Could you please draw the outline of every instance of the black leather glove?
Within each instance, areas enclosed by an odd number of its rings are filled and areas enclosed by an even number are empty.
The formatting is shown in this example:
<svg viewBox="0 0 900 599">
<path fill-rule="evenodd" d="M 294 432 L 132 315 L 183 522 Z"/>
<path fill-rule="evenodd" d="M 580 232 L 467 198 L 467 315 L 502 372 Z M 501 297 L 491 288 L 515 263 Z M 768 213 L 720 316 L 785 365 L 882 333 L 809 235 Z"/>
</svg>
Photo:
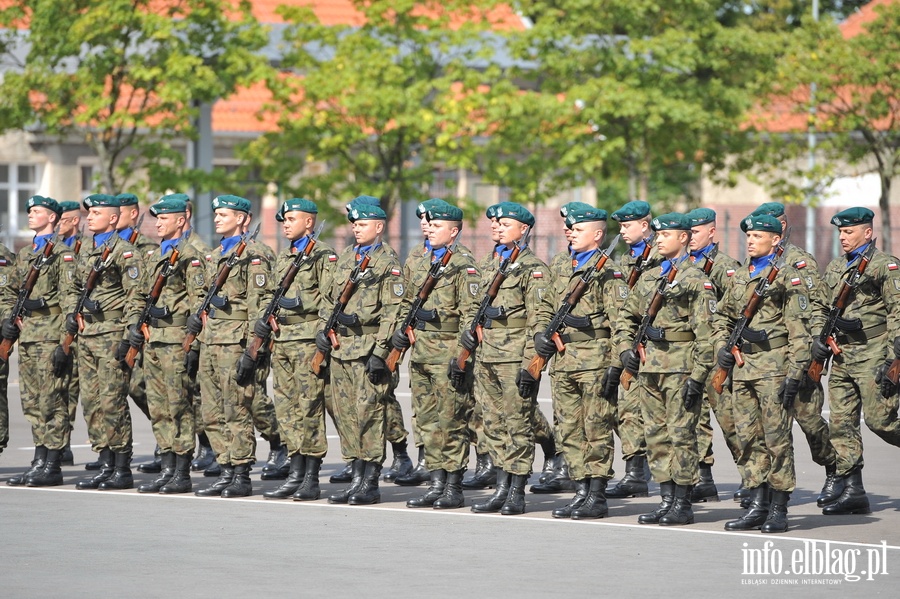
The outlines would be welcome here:
<svg viewBox="0 0 900 599">
<path fill-rule="evenodd" d="M 682 398 L 685 409 L 690 410 L 700 401 L 702 400 L 703 392 L 703 384 L 689 377 L 684 387 L 682 393 Z"/>
<path fill-rule="evenodd" d="M 14 340 L 18 339 L 19 333 L 19 328 L 8 318 L 3 320 L 2 325 L 0 325 L 0 333 L 3 339 Z"/>
<path fill-rule="evenodd" d="M 143 347 L 145 341 L 145 337 L 141 331 L 136 325 L 133 325 L 128 328 L 127 339 L 130 346 L 139 349 Z"/>
<path fill-rule="evenodd" d="M 724 370 L 732 370 L 736 363 L 736 358 L 727 348 L 723 347 L 717 353 L 717 365 Z"/>
<path fill-rule="evenodd" d="M 393 334 L 390 341 L 393 348 L 401 352 L 406 350 L 412 345 L 406 333 L 402 330 L 398 328 Z"/>
<path fill-rule="evenodd" d="M 812 341 L 811 350 L 811 355 L 813 359 L 821 363 L 826 363 L 828 359 L 832 357 L 833 353 L 831 348 L 826 343 L 822 342 L 819 336 L 815 336 Z"/>
<path fill-rule="evenodd" d="M 879 384 L 882 397 L 889 399 L 895 396 L 900 390 L 900 385 L 893 383 L 887 375 L 887 372 L 892 364 L 892 360 L 887 360 L 876 369 L 875 378 L 876 383 Z"/>
<path fill-rule="evenodd" d="M 245 386 L 253 382 L 256 369 L 256 363 L 246 350 L 245 350 L 238 359 L 236 363 L 236 367 L 235 380 L 238 385 Z"/>
<path fill-rule="evenodd" d="M 71 354 L 67 355 L 64 351 L 62 345 L 58 345 L 51 354 L 51 363 L 54 376 L 60 378 L 64 376 L 71 362 Z"/>
<path fill-rule="evenodd" d="M 272 331 L 271 327 L 268 322 L 258 318 L 254 325 L 253 330 L 253 334 L 257 337 L 263 340 L 267 340 Z"/>
<path fill-rule="evenodd" d="M 466 381 L 466 369 L 459 368 L 456 358 L 452 358 L 449 363 L 447 375 L 453 389 L 459 393 L 463 393 L 467 390 Z"/>
<path fill-rule="evenodd" d="M 115 350 L 114 355 L 115 360 L 123 364 L 124 366 L 126 356 L 130 347 L 130 342 L 126 339 L 122 339 L 118 344 Z"/>
<path fill-rule="evenodd" d="M 527 369 L 520 369 L 515 380 L 520 397 L 527 399 L 532 397 L 538 388 L 539 379 L 535 379 Z"/>
<path fill-rule="evenodd" d="M 317 349 L 322 353 L 327 354 L 331 351 L 332 347 L 331 341 L 328 338 L 324 330 L 316 332 L 315 340 L 315 344 Z"/>
<path fill-rule="evenodd" d="M 390 375 L 390 372 L 384 360 L 378 356 L 372 355 L 369 358 L 366 364 L 365 369 L 369 381 L 373 384 L 382 384 L 387 381 Z"/>
<path fill-rule="evenodd" d="M 195 313 L 191 313 L 187 318 L 186 324 L 186 328 L 187 332 L 195 336 L 197 336 L 202 332 L 203 328 L 203 323 L 201 317 Z"/>
<path fill-rule="evenodd" d="M 477 349 L 478 345 L 478 341 L 477 337 L 473 334 L 471 330 L 467 329 L 463 331 L 463 332 L 460 338 L 460 345 L 469 352 L 473 352 Z"/>
<path fill-rule="evenodd" d="M 540 356 L 546 359 L 550 358 L 557 352 L 557 348 L 554 342 L 542 332 L 535 334 L 534 341 L 535 352 Z"/>
<path fill-rule="evenodd" d="M 637 353 L 631 349 L 623 351 L 620 355 L 620 359 L 623 365 L 623 369 L 629 372 L 633 375 L 637 373 L 640 367 L 640 359 Z"/>
<path fill-rule="evenodd" d="M 781 403 L 785 410 L 789 411 L 792 410 L 795 400 L 799 391 L 801 382 L 800 380 L 788 377 L 785 378 L 780 387 L 778 393 Z"/>
<path fill-rule="evenodd" d="M 617 399 L 618 389 L 620 383 L 620 379 L 623 369 L 615 366 L 611 366 L 606 369 L 601 382 L 601 396 L 608 401 L 613 401 Z"/>
<path fill-rule="evenodd" d="M 199 350 L 192 349 L 185 353 L 184 364 L 186 372 L 190 378 L 196 377 L 199 367 Z"/>
<path fill-rule="evenodd" d="M 66 333 L 73 336 L 78 334 L 79 330 L 78 324 L 75 313 L 70 313 L 66 315 L 64 326 Z"/>
</svg>

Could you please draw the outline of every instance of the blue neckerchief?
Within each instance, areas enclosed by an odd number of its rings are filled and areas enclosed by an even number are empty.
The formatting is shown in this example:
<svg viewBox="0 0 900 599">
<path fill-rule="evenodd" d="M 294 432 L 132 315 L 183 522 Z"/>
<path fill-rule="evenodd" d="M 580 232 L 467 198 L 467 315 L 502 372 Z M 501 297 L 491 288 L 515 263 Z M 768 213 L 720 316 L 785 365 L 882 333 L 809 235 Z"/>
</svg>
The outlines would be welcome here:
<svg viewBox="0 0 900 599">
<path fill-rule="evenodd" d="M 630 255 L 633 257 L 637 257 L 642 255 L 647 244 L 646 240 L 642 240 L 637 243 L 630 246 Z"/>
<path fill-rule="evenodd" d="M 424 239 L 424 245 L 423 243 L 425 251 L 426 254 L 431 251 L 433 249 L 432 245 L 428 239 Z"/>
<path fill-rule="evenodd" d="M 754 268 L 750 274 L 751 278 L 755 278 L 765 270 L 765 268 L 769 263 L 774 255 L 774 253 L 766 256 L 759 257 L 755 258 L 751 258 L 750 265 Z"/>
<path fill-rule="evenodd" d="M 178 242 L 180 238 L 177 238 L 169 240 L 163 240 L 160 245 L 161 249 L 161 256 L 165 256 Z"/>
<path fill-rule="evenodd" d="M 298 253 L 303 252 L 309 243 L 310 238 L 308 235 L 300 238 L 292 242 L 291 247 Z"/>
<path fill-rule="evenodd" d="M 596 253 L 599 250 L 594 249 L 578 253 L 571 252 L 572 261 L 573 267 L 573 272 L 578 270 L 584 266 Z"/>
<path fill-rule="evenodd" d="M 36 253 L 42 250 L 42 249 L 53 235 L 52 233 L 44 235 L 35 236 L 33 240 L 33 251 Z"/>
<path fill-rule="evenodd" d="M 73 247 L 76 241 L 77 237 L 77 235 L 73 235 L 63 240 L 64 244 L 69 247 Z"/>
<path fill-rule="evenodd" d="M 847 266 L 849 266 L 860 256 L 866 251 L 871 241 L 845 255 L 847 262 Z"/>
<path fill-rule="evenodd" d="M 703 254 L 707 254 L 713 251 L 715 243 L 710 243 L 709 245 L 701 249 L 692 251 L 691 250 L 690 254 L 692 261 L 696 262 L 698 260 L 703 257 Z"/>
<path fill-rule="evenodd" d="M 126 241 L 129 241 L 132 233 L 133 229 L 132 227 L 128 227 L 117 232 L 120 238 Z"/>
<path fill-rule="evenodd" d="M 441 260 L 446 253 L 448 248 L 446 246 L 436 249 L 432 249 L 432 262 Z"/>
<path fill-rule="evenodd" d="M 500 259 L 508 259 L 511 255 L 515 248 L 515 244 L 512 248 L 507 248 L 503 245 L 499 245 L 495 248 L 495 252 Z"/>
<path fill-rule="evenodd" d="M 117 231 L 110 231 L 105 233 L 95 234 L 93 238 L 94 248 L 99 247 L 107 242 Z"/>
<path fill-rule="evenodd" d="M 661 266 L 661 275 L 666 276 L 669 272 L 672 269 L 673 265 L 677 268 L 679 264 L 685 261 L 689 257 L 686 255 L 678 259 L 666 259 L 662 261 Z"/>
<path fill-rule="evenodd" d="M 382 245 L 380 243 L 363 246 L 357 246 L 356 251 L 356 260 L 358 265 L 360 263 L 364 254 L 371 252 L 377 249 Z"/>
<path fill-rule="evenodd" d="M 223 238 L 220 243 L 221 249 L 221 255 L 225 254 L 239 243 L 242 235 L 237 235 L 227 238 Z"/>
</svg>

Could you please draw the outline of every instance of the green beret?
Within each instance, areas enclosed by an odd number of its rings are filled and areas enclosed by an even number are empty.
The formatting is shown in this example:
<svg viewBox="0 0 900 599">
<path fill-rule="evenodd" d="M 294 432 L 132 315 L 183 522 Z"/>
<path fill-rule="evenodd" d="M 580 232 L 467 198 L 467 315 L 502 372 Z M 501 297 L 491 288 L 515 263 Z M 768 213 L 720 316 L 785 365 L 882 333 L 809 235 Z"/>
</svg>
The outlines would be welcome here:
<svg viewBox="0 0 900 599">
<path fill-rule="evenodd" d="M 503 202 L 496 206 L 496 216 L 498 219 L 503 218 L 511 218 L 529 226 L 535 225 L 535 218 L 533 214 L 524 207 L 513 202 Z"/>
<path fill-rule="evenodd" d="M 485 215 L 489 220 L 493 220 L 497 217 L 496 213 L 497 207 L 501 204 L 493 204 L 486 209 Z"/>
<path fill-rule="evenodd" d="M 90 194 L 83 202 L 83 206 L 87 209 L 94 207 L 120 207 L 120 200 L 115 196 L 107 194 Z"/>
<path fill-rule="evenodd" d="M 212 209 L 226 208 L 247 213 L 249 214 L 251 210 L 251 204 L 249 200 L 235 195 L 222 195 L 212 199 Z"/>
<path fill-rule="evenodd" d="M 317 206 L 313 201 L 302 198 L 292 198 L 285 201 L 275 216 L 276 220 L 279 222 L 284 222 L 284 216 L 287 212 L 294 211 L 300 211 L 312 214 L 317 214 L 318 210 Z"/>
<path fill-rule="evenodd" d="M 171 193 L 173 194 L 168 194 L 162 197 L 159 201 L 166 199 L 176 199 L 182 201 L 186 203 L 190 202 L 190 198 L 187 194 L 181 193 Z"/>
<path fill-rule="evenodd" d="M 651 227 L 654 231 L 669 230 L 682 230 L 689 231 L 691 227 L 691 220 L 686 214 L 676 213 L 673 212 L 661 215 L 651 220 Z"/>
<path fill-rule="evenodd" d="M 593 208 L 588 204 L 581 202 L 569 202 L 560 206 L 560 215 L 562 218 L 566 218 L 571 210 L 585 210 Z"/>
<path fill-rule="evenodd" d="M 578 223 L 587 222 L 606 221 L 608 216 L 606 211 L 586 205 L 583 208 L 579 206 L 572 208 L 572 204 L 580 204 L 574 202 L 569 204 L 568 213 L 565 219 L 565 223 L 566 227 L 571 229 L 574 224 Z"/>
<path fill-rule="evenodd" d="M 695 208 L 687 213 L 686 215 L 691 221 L 692 226 L 703 225 L 715 222 L 716 218 L 716 213 L 714 210 L 707 208 Z"/>
<path fill-rule="evenodd" d="M 149 207 L 150 214 L 155 217 L 161 214 L 178 213 L 185 213 L 187 210 L 187 200 L 185 194 L 172 194 L 163 197 L 157 202 Z"/>
<path fill-rule="evenodd" d="M 767 214 L 753 214 L 743 219 L 740 224 L 741 230 L 745 232 L 750 231 L 767 231 L 781 235 L 783 227 L 781 221 L 774 216 Z"/>
<path fill-rule="evenodd" d="M 115 196 L 119 201 L 120 206 L 134 206 L 138 205 L 139 201 L 136 195 L 129 193 L 122 193 Z"/>
<path fill-rule="evenodd" d="M 36 195 L 29 198 L 26 203 L 26 212 L 30 212 L 31 208 L 38 206 L 46 208 L 60 216 L 62 212 L 58 203 L 55 199 L 37 195 Z"/>
<path fill-rule="evenodd" d="M 421 219 L 425 215 L 427 211 L 433 207 L 437 207 L 443 204 L 448 204 L 444 200 L 435 198 L 431 198 L 422 202 L 418 204 L 415 211 L 417 218 Z"/>
<path fill-rule="evenodd" d="M 358 205 L 363 205 L 381 207 L 381 203 L 379 198 L 372 196 L 366 195 L 362 195 L 357 197 L 352 200 L 346 205 L 346 209 L 348 212 L 354 207 Z"/>
<path fill-rule="evenodd" d="M 642 201 L 630 201 L 619 209 L 612 213 L 611 218 L 619 222 L 624 222 L 636 220 L 643 218 L 649 215 L 651 210 L 649 203 Z"/>
<path fill-rule="evenodd" d="M 783 204 L 778 202 L 767 202 L 762 204 L 752 212 L 750 216 L 765 215 L 776 217 L 783 216 L 785 211 Z"/>
<path fill-rule="evenodd" d="M 438 220 L 453 221 L 461 221 L 463 218 L 463 211 L 459 208 L 448 203 L 442 200 L 438 200 L 429 207 L 425 214 L 428 221 Z"/>
<path fill-rule="evenodd" d="M 861 224 L 872 224 L 875 215 L 872 210 L 862 207 L 853 207 L 839 212 L 832 217 L 831 224 L 841 227 L 851 226 Z"/>
<path fill-rule="evenodd" d="M 352 223 L 358 220 L 386 220 L 387 217 L 385 212 L 378 206 L 363 204 L 357 204 L 352 207 L 348 214 L 348 220 Z"/>
<path fill-rule="evenodd" d="M 59 204 L 60 212 L 63 213 L 73 211 L 80 211 L 81 207 L 79 203 L 75 201 L 60 201 Z"/>
</svg>

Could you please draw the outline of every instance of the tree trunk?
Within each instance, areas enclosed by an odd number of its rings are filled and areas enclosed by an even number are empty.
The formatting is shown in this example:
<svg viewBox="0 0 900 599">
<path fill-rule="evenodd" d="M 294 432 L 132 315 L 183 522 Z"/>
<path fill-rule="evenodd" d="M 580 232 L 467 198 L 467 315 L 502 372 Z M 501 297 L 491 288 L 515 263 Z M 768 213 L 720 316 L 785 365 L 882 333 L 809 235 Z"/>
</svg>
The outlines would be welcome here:
<svg viewBox="0 0 900 599">
<path fill-rule="evenodd" d="M 890 201 L 891 179 L 890 173 L 882 171 L 879 172 L 881 183 L 881 193 L 879 201 L 879 207 L 882 214 L 881 249 L 887 253 L 892 254 L 892 241 Z"/>
</svg>

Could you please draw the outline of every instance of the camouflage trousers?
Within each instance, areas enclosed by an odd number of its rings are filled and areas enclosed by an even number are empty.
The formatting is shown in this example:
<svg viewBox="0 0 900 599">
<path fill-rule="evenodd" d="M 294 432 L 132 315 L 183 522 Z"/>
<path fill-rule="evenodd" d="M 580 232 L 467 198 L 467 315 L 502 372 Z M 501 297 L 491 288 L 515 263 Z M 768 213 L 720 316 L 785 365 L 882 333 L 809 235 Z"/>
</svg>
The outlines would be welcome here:
<svg viewBox="0 0 900 599">
<path fill-rule="evenodd" d="M 73 355 L 69 373 L 67 374 L 69 383 L 64 391 L 64 394 L 67 408 L 70 433 L 73 428 L 77 415 L 77 410 L 80 393 L 80 386 L 78 370 L 77 349 L 77 344 L 72 344 L 71 349 Z"/>
<path fill-rule="evenodd" d="M 127 400 L 128 376 L 114 356 L 117 347 L 121 339 L 121 334 L 116 332 L 99 335 L 78 337 L 78 364 L 80 380 L 82 405 L 92 450 L 97 452 L 106 447 L 115 452 L 124 452 L 132 447 L 132 420 Z"/>
<path fill-rule="evenodd" d="M 443 364 L 425 364 L 410 362 L 409 371 L 413 410 L 416 415 L 425 452 L 425 465 L 429 471 L 441 469 L 451 472 L 465 469 L 468 462 L 469 446 L 469 439 L 467 426 L 468 394 L 454 391 L 447 376 L 447 367 Z"/>
<path fill-rule="evenodd" d="M 195 446 L 195 426 L 193 405 L 187 389 L 188 379 L 184 365 L 184 353 L 179 344 L 152 342 L 144 344 L 143 357 L 143 370 L 152 429 L 158 445 L 163 453 L 173 452 L 178 455 L 192 454 Z"/>
<path fill-rule="evenodd" d="M 646 453 L 646 445 L 644 437 L 644 428 L 640 398 L 634 387 L 627 390 L 620 387 L 616 404 L 616 426 L 614 431 L 618 436 L 621 443 L 623 459 L 627 460 Z"/>
<path fill-rule="evenodd" d="M 146 389 L 145 375 L 142 360 L 138 359 L 130 373 L 128 385 L 128 395 L 131 397 L 134 404 L 148 419 L 152 421 L 149 406 Z"/>
<path fill-rule="evenodd" d="M 868 428 L 887 443 L 900 447 L 900 421 L 898 417 L 898 404 L 896 396 L 886 399 L 881 396 L 879 384 L 875 380 L 876 369 L 884 362 L 883 351 L 875 352 L 862 346 L 848 344 L 842 347 L 843 353 L 834 357 L 829 379 L 830 437 L 837 456 L 837 471 L 842 477 L 855 468 L 864 466 L 862 438 L 860 428 L 860 416 L 862 415 Z"/>
<path fill-rule="evenodd" d="M 68 407 L 65 401 L 65 390 L 68 384 L 67 377 L 57 378 L 48 371 L 51 355 L 57 346 L 56 342 L 19 343 L 19 367 L 21 400 L 24 416 L 31 426 L 34 445 L 47 447 L 49 449 L 61 449 L 69 443 L 70 430 L 68 419 Z"/>
<path fill-rule="evenodd" d="M 194 416 L 195 434 L 198 435 L 205 432 L 205 427 L 202 414 L 202 406 L 199 379 L 199 368 L 197 374 L 193 376 L 187 375 L 186 391 L 192 405 Z"/>
<path fill-rule="evenodd" d="M 485 440 L 495 465 L 510 474 L 523 475 L 531 475 L 535 454 L 536 424 L 538 420 L 536 402 L 533 398 L 526 399 L 520 398 L 514 381 L 521 367 L 518 362 L 504 363 L 486 363 L 477 359 L 474 366 L 475 398 L 482 411 Z"/>
<path fill-rule="evenodd" d="M 388 383 L 372 384 L 365 373 L 366 357 L 350 360 L 343 360 L 331 357 L 330 372 L 335 422 L 340 438 L 342 457 L 345 461 L 360 459 L 381 464 L 385 461 L 387 413 L 387 406 L 390 389 L 396 386 L 398 379 L 397 372 Z"/>
<path fill-rule="evenodd" d="M 709 377 L 706 384 L 702 407 L 697 425 L 697 437 L 698 453 L 701 463 L 712 466 L 715 461 L 712 443 L 713 439 L 712 415 L 714 415 L 725 439 L 726 445 L 735 463 L 738 458 L 738 444 L 732 412 L 732 402 L 731 393 L 726 390 L 722 395 L 718 394 L 712 386 L 711 377 Z"/>
<path fill-rule="evenodd" d="M 0 452 L 7 447 L 9 439 L 9 420 L 8 397 L 8 384 L 9 362 L 4 360 L 0 360 Z"/>
<path fill-rule="evenodd" d="M 474 391 L 466 392 L 467 400 L 467 427 L 469 440 L 471 444 L 475 445 L 476 453 L 481 454 L 487 454 L 489 452 L 483 429 L 483 416 L 481 408 L 475 400 Z"/>
<path fill-rule="evenodd" d="M 217 456 L 217 461 L 223 465 L 238 465 L 249 464 L 255 459 L 256 441 L 251 410 L 256 387 L 255 381 L 243 386 L 237 384 L 234 378 L 236 362 L 243 350 L 242 344 L 217 345 L 211 344 L 200 344 L 200 366 L 198 376 L 201 388 L 202 410 L 204 429 Z"/>
<path fill-rule="evenodd" d="M 326 387 L 325 380 L 312 373 L 309 365 L 316 351 L 315 345 L 310 341 L 285 341 L 275 343 L 272 362 L 274 397 L 274 405 L 282 440 L 286 443 L 289 455 L 299 454 L 319 458 L 325 457 L 327 450 L 327 442 L 325 424 L 325 405 Z"/>
<path fill-rule="evenodd" d="M 612 478 L 614 473 L 612 467 L 614 451 L 615 406 L 601 396 L 602 372 L 594 370 L 551 372 L 551 382 L 556 438 L 569 466 L 570 476 L 573 480 L 582 480 L 586 478 Z"/>
<path fill-rule="evenodd" d="M 820 466 L 830 466 L 836 464 L 836 454 L 830 440 L 829 423 L 821 416 L 824 405 L 824 391 L 821 384 L 810 384 L 810 386 L 801 388 L 793 406 L 793 416 L 805 435 L 813 461 Z"/>
<path fill-rule="evenodd" d="M 386 422 L 386 438 L 389 443 L 403 443 L 408 437 L 408 432 L 405 426 L 401 407 L 395 395 L 395 389 L 398 381 L 392 382 L 385 398 Z M 415 434 L 416 428 L 415 417 L 413 417 L 414 444 L 417 446 L 422 446 L 421 436 Z"/>
<path fill-rule="evenodd" d="M 778 395 L 784 376 L 775 376 L 757 380 L 739 380 L 733 382 L 733 411 L 740 451 L 737 465 L 745 488 L 755 488 L 766 482 L 775 491 L 793 492 L 796 482 L 794 451 L 792 437 L 792 417 L 784 408 Z"/>
<path fill-rule="evenodd" d="M 271 355 L 267 348 L 258 354 L 257 368 L 255 374 L 256 391 L 253 396 L 251 411 L 254 425 L 264 439 L 271 441 L 279 435 L 279 429 L 274 402 L 267 389 L 267 381 L 271 364 Z"/>
<path fill-rule="evenodd" d="M 640 398 L 647 456 L 652 478 L 658 482 L 673 482 L 678 485 L 693 485 L 699 481 L 699 457 L 696 438 L 696 427 L 702 402 L 698 402 L 689 410 L 685 408 L 681 395 L 690 373 L 649 373 L 639 372 L 636 391 Z"/>
</svg>

